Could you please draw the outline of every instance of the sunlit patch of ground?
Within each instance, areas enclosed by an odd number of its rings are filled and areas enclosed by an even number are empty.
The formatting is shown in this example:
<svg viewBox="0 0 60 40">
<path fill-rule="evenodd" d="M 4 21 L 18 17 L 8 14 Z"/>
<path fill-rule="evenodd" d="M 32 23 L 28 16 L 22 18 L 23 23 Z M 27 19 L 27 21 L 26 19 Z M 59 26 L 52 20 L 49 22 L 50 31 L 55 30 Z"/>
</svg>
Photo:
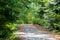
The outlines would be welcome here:
<svg viewBox="0 0 60 40">
<path fill-rule="evenodd" d="M 32 24 L 21 24 L 21 27 L 19 24 L 20 29 L 15 33 L 19 39 L 17 40 L 57 40 L 53 37 L 52 37 L 50 33 L 46 32 L 46 30 L 44 31 L 38 28 L 36 28 L 38 27 Z"/>
</svg>

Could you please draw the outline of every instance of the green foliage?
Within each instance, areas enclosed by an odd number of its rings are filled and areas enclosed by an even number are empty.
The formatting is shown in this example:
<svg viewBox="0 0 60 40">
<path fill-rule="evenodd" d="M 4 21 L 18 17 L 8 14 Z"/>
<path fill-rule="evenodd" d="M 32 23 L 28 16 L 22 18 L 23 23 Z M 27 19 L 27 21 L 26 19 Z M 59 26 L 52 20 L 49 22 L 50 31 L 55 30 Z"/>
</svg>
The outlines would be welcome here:
<svg viewBox="0 0 60 40">
<path fill-rule="evenodd" d="M 7 38 L 12 38 L 10 37 L 14 34 L 12 33 L 17 30 L 17 21 L 19 18 L 20 10 L 19 12 L 20 7 L 19 9 L 19 3 L 18 2 L 20 1 L 16 0 L 0 0 L 0 40 L 5 40 Z M 17 4 L 18 4 L 18 5 L 17 6 Z"/>
<path fill-rule="evenodd" d="M 23 11 L 20 12 L 24 14 L 20 14 L 24 16 L 22 17 L 21 15 L 21 19 L 22 19 L 24 23 L 28 23 L 39 24 L 45 27 L 46 28 L 48 28 L 50 30 L 60 30 L 60 1 L 58 0 L 28 0 L 23 2 L 27 2 L 28 4 L 25 3 L 25 5 Z"/>
<path fill-rule="evenodd" d="M 0 39 L 2 40 L 2 38 L 8 38 L 6 37 L 10 38 L 11 36 L 14 37 L 12 35 L 15 30 L 16 32 L 17 27 L 16 29 L 17 25 L 17 23 L 21 23 L 19 24 L 24 23 L 22 24 L 27 23 L 39 24 L 43 26 L 44 26 L 44 27 L 49 29 L 50 30 L 56 30 L 60 31 L 60 0 L 0 0 Z"/>
<path fill-rule="evenodd" d="M 24 1 L 24 0 L 20 3 L 23 3 L 20 5 L 24 5 L 23 6 L 20 11 L 21 12 L 20 16 L 20 20 L 18 20 L 22 23 L 28 23 L 39 24 L 45 27 L 46 28 L 48 28 L 50 30 L 60 30 L 60 11 L 59 13 L 60 9 L 60 1 L 58 0 L 28 0 Z"/>
<path fill-rule="evenodd" d="M 50 1 L 48 1 L 46 2 L 46 0 L 45 1 L 43 0 L 44 2 L 43 2 L 44 6 L 42 6 L 43 8 L 40 9 L 40 12 L 38 12 L 39 15 L 38 16 L 39 18 L 43 19 L 43 22 L 45 22 L 42 24 L 42 22 L 41 23 L 39 22 L 42 25 L 46 28 L 50 29 L 50 30 L 60 30 L 60 12 L 59 11 L 60 10 L 59 6 L 60 7 L 59 3 L 60 3 L 60 1 L 57 0 L 54 0 L 50 2 Z M 42 14 L 41 14 L 41 10 L 43 10 Z M 46 2 L 46 3 L 45 2 Z M 41 4 L 40 5 L 41 5 Z M 40 21 L 41 21 L 41 20 Z"/>
</svg>

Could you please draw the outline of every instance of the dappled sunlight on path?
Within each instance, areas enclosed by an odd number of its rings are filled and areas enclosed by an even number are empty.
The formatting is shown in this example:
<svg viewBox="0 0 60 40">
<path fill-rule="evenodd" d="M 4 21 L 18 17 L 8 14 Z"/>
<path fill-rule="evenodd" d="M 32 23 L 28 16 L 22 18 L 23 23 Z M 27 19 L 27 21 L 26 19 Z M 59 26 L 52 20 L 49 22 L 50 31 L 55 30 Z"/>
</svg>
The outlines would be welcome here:
<svg viewBox="0 0 60 40">
<path fill-rule="evenodd" d="M 20 30 L 15 33 L 15 35 L 16 33 L 18 37 L 22 38 L 22 40 L 57 40 L 53 38 L 49 35 L 49 34 L 43 31 L 38 29 L 33 25 L 31 24 L 32 25 L 28 24 L 24 24 L 24 26 L 22 28 L 20 25 Z"/>
</svg>

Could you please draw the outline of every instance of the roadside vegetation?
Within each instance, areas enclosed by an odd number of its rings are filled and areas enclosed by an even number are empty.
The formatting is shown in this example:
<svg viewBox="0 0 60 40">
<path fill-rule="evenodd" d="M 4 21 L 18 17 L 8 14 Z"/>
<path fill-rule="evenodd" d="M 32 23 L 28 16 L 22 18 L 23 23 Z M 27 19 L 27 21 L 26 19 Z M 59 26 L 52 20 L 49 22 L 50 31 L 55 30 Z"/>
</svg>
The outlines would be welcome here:
<svg viewBox="0 0 60 40">
<path fill-rule="evenodd" d="M 18 29 L 17 26 L 17 24 L 37 24 L 41 25 L 46 28 L 52 31 L 58 33 L 56 34 L 60 34 L 60 0 L 0 0 L 0 40 L 5 40 L 7 38 L 11 39 L 16 36 L 12 33 L 14 32 Z"/>
</svg>

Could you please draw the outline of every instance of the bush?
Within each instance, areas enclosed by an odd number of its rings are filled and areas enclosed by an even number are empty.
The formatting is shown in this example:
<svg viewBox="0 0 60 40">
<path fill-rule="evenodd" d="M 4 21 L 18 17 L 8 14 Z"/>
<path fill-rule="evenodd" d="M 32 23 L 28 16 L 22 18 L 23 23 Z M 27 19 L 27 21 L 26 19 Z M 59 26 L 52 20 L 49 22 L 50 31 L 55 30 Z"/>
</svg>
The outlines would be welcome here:
<svg viewBox="0 0 60 40">
<path fill-rule="evenodd" d="M 42 0 L 44 1 L 39 1 L 38 4 L 42 7 L 38 8 L 40 9 L 40 11 L 36 13 L 38 14 L 37 17 L 38 18 L 41 20 L 37 23 L 43 25 L 44 27 L 49 29 L 50 30 L 59 30 L 60 28 L 60 11 L 59 13 L 60 9 L 59 6 L 60 6 L 59 2 L 60 4 L 60 1 L 58 0 L 50 0 L 52 1 Z M 44 5 L 43 6 L 43 4 L 44 4 Z"/>
<path fill-rule="evenodd" d="M 19 18 L 19 12 L 20 14 L 19 10 L 19 6 L 18 8 L 19 5 L 17 5 L 19 1 L 17 0 L 0 0 L 0 40 L 5 40 L 7 38 L 11 38 L 13 34 L 13 33 L 17 28 L 17 21 Z"/>
</svg>

